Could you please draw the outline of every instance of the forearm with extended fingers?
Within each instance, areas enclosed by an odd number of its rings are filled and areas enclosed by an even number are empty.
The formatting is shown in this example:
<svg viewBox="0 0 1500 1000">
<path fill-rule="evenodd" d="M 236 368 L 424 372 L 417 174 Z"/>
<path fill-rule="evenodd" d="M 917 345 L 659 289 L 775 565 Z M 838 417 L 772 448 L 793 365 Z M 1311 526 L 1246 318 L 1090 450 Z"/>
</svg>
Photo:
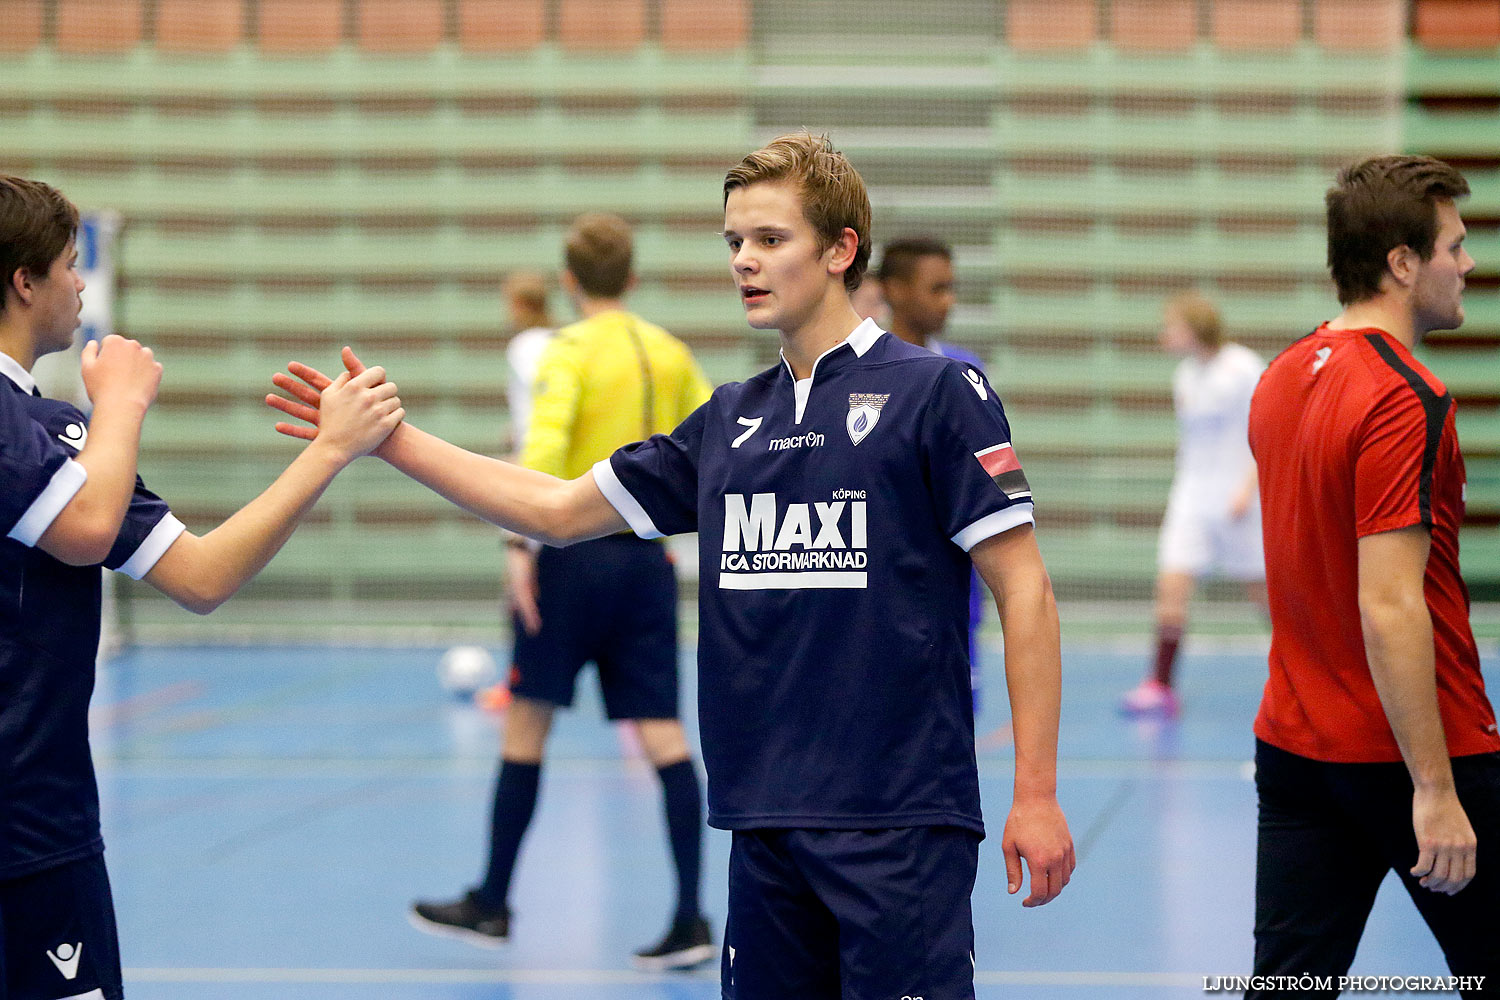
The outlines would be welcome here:
<svg viewBox="0 0 1500 1000">
<path fill-rule="evenodd" d="M 590 472 L 575 480 L 565 480 L 462 449 L 407 423 L 398 428 L 375 453 L 400 471 L 464 509 L 489 522 L 552 545 L 564 545 L 623 531 L 629 526 L 600 491 Z"/>
</svg>

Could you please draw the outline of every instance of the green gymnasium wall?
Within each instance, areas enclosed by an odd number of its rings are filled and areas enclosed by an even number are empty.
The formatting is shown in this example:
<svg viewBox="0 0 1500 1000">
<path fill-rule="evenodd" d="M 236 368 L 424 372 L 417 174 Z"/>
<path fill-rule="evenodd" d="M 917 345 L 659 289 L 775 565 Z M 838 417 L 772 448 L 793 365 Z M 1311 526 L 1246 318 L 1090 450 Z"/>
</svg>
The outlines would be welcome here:
<svg viewBox="0 0 1500 1000">
<path fill-rule="evenodd" d="M 853 2 L 715 4 L 716 24 L 695 26 L 672 0 L 620 4 L 640 13 L 599 34 L 576 0 L 432 0 L 429 36 L 380 36 L 375 0 L 306 3 L 338 17 L 307 29 L 311 51 L 286 51 L 271 0 L 199 5 L 240 16 L 216 41 L 184 45 L 171 28 L 184 4 L 141 3 L 133 23 L 80 0 L 38 0 L 35 36 L 0 44 L 0 169 L 48 179 L 83 206 L 123 213 L 118 327 L 158 348 L 167 374 L 147 427 L 142 473 L 194 529 L 210 528 L 269 481 L 294 452 L 261 402 L 270 374 L 294 357 L 330 364 L 344 342 L 391 369 L 414 422 L 474 450 L 499 455 L 506 439 L 503 274 L 518 267 L 555 269 L 567 220 L 584 209 L 616 209 L 638 226 L 639 311 L 687 338 L 716 382 L 745 376 L 774 360 L 775 343 L 743 327 L 718 233 L 721 175 L 742 154 L 778 132 L 803 125 L 831 132 L 871 184 L 877 244 L 900 234 L 931 232 L 956 243 L 960 291 L 951 337 L 987 358 L 1039 499 L 1040 535 L 1060 596 L 1076 600 L 1148 597 L 1173 448 L 1169 361 L 1153 347 L 1163 297 L 1196 286 L 1222 304 L 1231 334 L 1268 356 L 1337 309 L 1323 265 L 1321 198 L 1337 166 L 1368 153 L 1406 149 L 1454 159 L 1475 185 L 1466 211 L 1476 272 L 1462 332 L 1435 337 L 1426 357 L 1457 396 L 1471 487 L 1463 560 L 1478 594 L 1500 592 L 1500 66 L 1495 47 L 1449 51 L 1406 37 L 1414 22 L 1405 4 L 1368 0 L 1357 19 L 1340 0 L 1257 0 L 1260 19 L 1236 36 L 1230 16 L 1250 1 L 943 0 L 877 19 Z M 213 621 L 262 637 L 358 627 L 447 630 L 495 627 L 504 561 L 496 533 L 371 460 L 346 472 L 277 561 Z M 191 617 L 125 580 L 122 606 L 144 635 L 191 630 Z M 474 11 L 536 13 L 528 28 L 476 41 Z M 1276 10 L 1292 12 L 1275 38 L 1264 27 Z"/>
</svg>

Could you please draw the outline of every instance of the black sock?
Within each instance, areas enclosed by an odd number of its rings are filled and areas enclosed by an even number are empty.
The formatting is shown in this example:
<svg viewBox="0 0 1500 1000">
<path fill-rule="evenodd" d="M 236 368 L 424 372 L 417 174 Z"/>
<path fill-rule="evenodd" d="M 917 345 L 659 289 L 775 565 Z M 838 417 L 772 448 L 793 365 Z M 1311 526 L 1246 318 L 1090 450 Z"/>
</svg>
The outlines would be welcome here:
<svg viewBox="0 0 1500 1000">
<path fill-rule="evenodd" d="M 483 882 L 475 893 L 483 904 L 497 908 L 506 907 L 510 883 L 521 841 L 530 823 L 538 795 L 540 764 L 520 763 L 502 760 L 496 783 L 492 815 L 491 838 L 488 867 Z"/>
<path fill-rule="evenodd" d="M 701 791 L 697 774 L 691 758 L 657 769 L 663 790 L 665 816 L 672 855 L 678 876 L 678 902 L 674 921 L 679 923 L 699 918 L 699 890 L 703 820 Z"/>
</svg>

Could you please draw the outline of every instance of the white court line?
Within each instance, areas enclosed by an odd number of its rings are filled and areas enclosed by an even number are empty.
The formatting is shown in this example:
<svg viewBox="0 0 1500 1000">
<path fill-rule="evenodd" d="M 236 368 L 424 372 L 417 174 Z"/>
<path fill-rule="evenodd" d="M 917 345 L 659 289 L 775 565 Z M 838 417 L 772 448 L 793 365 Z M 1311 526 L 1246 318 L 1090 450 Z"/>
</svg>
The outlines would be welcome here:
<svg viewBox="0 0 1500 1000">
<path fill-rule="evenodd" d="M 377 984 L 438 985 L 467 984 L 616 985 L 664 984 L 689 979 L 718 980 L 718 970 L 704 969 L 687 973 L 646 973 L 627 970 L 383 969 L 326 968 L 322 969 L 264 968 L 129 968 L 124 970 L 126 980 L 133 983 Z M 979 970 L 975 974 L 976 985 L 1096 987 L 1200 987 L 1203 977 L 1180 973 Z"/>
</svg>

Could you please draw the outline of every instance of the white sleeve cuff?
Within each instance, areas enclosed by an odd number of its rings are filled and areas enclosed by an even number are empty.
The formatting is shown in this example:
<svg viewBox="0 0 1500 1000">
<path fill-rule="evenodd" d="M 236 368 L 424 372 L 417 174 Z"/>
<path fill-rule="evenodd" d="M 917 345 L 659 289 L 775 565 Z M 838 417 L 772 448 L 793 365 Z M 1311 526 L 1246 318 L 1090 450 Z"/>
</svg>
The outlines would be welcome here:
<svg viewBox="0 0 1500 1000">
<path fill-rule="evenodd" d="M 57 517 L 83 486 L 87 479 L 87 469 L 77 462 L 69 458 L 54 474 L 46 487 L 11 529 L 8 536 L 28 547 L 34 547 L 40 538 L 50 527 Z"/>
<path fill-rule="evenodd" d="M 593 471 L 596 483 L 607 500 L 626 521 L 632 530 L 642 539 L 654 539 L 664 537 L 645 510 L 621 483 L 613 469 L 608 457 L 594 464 Z"/>
<path fill-rule="evenodd" d="M 951 540 L 966 552 L 970 551 L 976 544 L 988 538 L 1024 524 L 1034 523 L 1034 503 L 1018 503 L 980 519 L 953 536 Z"/>
<path fill-rule="evenodd" d="M 169 511 L 157 524 L 131 556 L 117 571 L 136 580 L 142 579 L 155 565 L 170 547 L 185 530 L 184 524 Z"/>
</svg>

